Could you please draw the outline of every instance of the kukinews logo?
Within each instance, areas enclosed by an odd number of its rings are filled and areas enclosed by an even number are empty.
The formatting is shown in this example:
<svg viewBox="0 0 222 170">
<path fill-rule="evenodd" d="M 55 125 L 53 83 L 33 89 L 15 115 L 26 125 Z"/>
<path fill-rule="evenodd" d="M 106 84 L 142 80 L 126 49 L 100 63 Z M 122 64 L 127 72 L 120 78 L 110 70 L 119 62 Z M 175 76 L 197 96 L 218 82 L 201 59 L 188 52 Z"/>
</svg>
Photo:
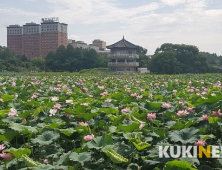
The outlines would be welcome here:
<svg viewBox="0 0 222 170">
<path fill-rule="evenodd" d="M 186 158 L 203 158 L 203 154 L 206 158 L 222 158 L 222 146 L 209 146 L 203 147 L 205 146 L 159 146 L 159 158 L 181 158 L 179 157 Z"/>
</svg>

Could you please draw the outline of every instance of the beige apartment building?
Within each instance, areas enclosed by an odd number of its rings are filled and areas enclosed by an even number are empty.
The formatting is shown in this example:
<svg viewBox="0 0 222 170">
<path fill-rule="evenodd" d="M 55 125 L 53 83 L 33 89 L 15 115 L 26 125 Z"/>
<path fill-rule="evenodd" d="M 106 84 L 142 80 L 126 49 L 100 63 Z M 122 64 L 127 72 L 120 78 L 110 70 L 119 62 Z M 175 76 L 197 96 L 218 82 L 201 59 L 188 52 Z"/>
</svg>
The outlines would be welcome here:
<svg viewBox="0 0 222 170">
<path fill-rule="evenodd" d="M 99 50 L 103 51 L 106 50 L 106 42 L 99 39 L 95 39 L 92 43 L 93 45 L 99 47 Z"/>
<path fill-rule="evenodd" d="M 88 44 L 82 41 L 78 41 L 72 40 L 70 38 L 69 43 L 70 44 L 75 48 L 89 49 L 93 49 L 97 52 L 99 52 L 99 47 L 92 44 L 86 45 Z"/>
</svg>

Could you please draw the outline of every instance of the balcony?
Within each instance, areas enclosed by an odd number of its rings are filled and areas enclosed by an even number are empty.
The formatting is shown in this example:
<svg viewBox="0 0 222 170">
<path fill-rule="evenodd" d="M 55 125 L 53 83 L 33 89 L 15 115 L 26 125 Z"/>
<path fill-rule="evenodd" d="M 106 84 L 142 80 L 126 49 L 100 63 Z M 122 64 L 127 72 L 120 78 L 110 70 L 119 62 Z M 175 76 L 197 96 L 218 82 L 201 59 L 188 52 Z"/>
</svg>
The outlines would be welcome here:
<svg viewBox="0 0 222 170">
<path fill-rule="evenodd" d="M 121 59 L 121 58 L 124 59 L 134 59 L 139 58 L 139 55 L 137 54 L 110 54 L 109 53 L 108 58 L 112 58 Z"/>
<path fill-rule="evenodd" d="M 139 66 L 139 62 L 108 62 L 108 66 L 132 66 L 130 67 L 135 66 L 133 67 Z"/>
</svg>

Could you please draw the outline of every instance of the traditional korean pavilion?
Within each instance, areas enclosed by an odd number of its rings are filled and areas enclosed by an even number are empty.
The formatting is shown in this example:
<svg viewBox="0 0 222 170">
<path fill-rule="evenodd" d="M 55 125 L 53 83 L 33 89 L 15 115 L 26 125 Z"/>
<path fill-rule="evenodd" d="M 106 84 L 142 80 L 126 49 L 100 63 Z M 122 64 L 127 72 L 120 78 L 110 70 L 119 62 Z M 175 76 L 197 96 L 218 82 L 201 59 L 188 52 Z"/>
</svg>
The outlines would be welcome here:
<svg viewBox="0 0 222 170">
<path fill-rule="evenodd" d="M 108 62 L 108 66 L 112 72 L 121 73 L 134 73 L 138 71 L 139 62 L 137 62 L 137 60 L 139 57 L 139 55 L 137 53 L 139 46 L 135 45 L 132 43 L 124 39 L 124 35 L 123 38 L 123 39 L 111 45 L 107 46 L 107 48 L 111 50 L 109 55 L 107 56 L 110 58 L 110 62 Z"/>
</svg>

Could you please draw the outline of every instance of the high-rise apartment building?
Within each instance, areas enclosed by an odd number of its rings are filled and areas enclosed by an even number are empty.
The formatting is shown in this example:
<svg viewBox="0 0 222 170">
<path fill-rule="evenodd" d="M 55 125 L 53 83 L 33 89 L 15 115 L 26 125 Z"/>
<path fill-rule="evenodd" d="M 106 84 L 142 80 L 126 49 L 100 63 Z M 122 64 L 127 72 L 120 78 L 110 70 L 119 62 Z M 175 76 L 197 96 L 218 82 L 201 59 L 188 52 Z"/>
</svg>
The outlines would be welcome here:
<svg viewBox="0 0 222 170">
<path fill-rule="evenodd" d="M 62 45 L 67 46 L 68 42 L 67 41 L 67 24 L 61 23 L 59 23 L 58 18 L 43 18 L 42 21 L 41 25 L 32 22 L 30 23 L 26 23 L 23 27 L 18 25 L 10 25 L 7 29 L 7 47 L 14 51 L 16 55 L 25 55 L 29 58 L 38 57 L 46 57 L 48 53 L 52 51 L 55 52 L 58 48 L 58 47 Z"/>
<path fill-rule="evenodd" d="M 50 51 L 54 51 L 55 52 L 57 48 L 61 45 L 67 46 L 68 42 L 67 35 L 67 24 L 61 23 L 59 23 L 57 18 L 44 18 L 42 19 L 41 28 L 41 32 L 42 52 L 42 56 L 46 56 Z"/>
<path fill-rule="evenodd" d="M 98 39 L 95 39 L 92 43 L 93 45 L 99 47 L 99 50 L 103 51 L 106 50 L 106 42 L 103 41 Z"/>
<path fill-rule="evenodd" d="M 39 24 L 33 23 L 26 23 L 26 25 L 23 25 L 23 54 L 29 58 L 37 57 L 41 56 L 41 26 Z"/>
<path fill-rule="evenodd" d="M 11 49 L 15 52 L 16 55 L 22 55 L 23 53 L 23 27 L 19 25 L 9 25 L 7 28 L 7 47 Z"/>
</svg>

